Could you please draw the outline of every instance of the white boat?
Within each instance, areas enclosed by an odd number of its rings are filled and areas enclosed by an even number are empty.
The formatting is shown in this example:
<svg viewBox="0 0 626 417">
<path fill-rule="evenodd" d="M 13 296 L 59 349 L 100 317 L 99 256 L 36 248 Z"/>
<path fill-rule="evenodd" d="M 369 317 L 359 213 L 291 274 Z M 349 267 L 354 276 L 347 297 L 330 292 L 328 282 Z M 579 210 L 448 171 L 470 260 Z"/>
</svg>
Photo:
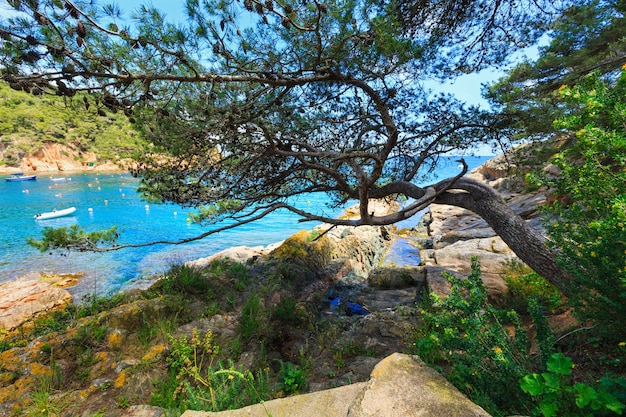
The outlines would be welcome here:
<svg viewBox="0 0 626 417">
<path fill-rule="evenodd" d="M 37 220 L 43 220 L 56 218 L 66 216 L 72 214 L 76 211 L 76 207 L 69 207 L 69 208 L 58 210 L 54 209 L 54 211 L 37 214 L 33 217 Z"/>
<path fill-rule="evenodd" d="M 5 181 L 10 182 L 31 181 L 37 180 L 36 179 L 36 175 L 24 175 L 20 173 L 16 174 L 13 174 L 11 177 L 5 178 Z"/>
</svg>

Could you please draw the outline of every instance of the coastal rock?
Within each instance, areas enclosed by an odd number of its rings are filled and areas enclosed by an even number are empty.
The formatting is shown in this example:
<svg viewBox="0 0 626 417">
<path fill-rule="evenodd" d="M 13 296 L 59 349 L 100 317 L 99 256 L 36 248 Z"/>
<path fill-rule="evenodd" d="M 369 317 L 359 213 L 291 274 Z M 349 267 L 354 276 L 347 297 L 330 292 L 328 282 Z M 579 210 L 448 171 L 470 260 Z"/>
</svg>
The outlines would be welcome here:
<svg viewBox="0 0 626 417">
<path fill-rule="evenodd" d="M 92 152 L 84 152 L 76 150 L 66 145 L 56 143 L 48 142 L 43 144 L 39 151 L 32 155 L 25 155 L 20 162 L 20 170 L 24 172 L 56 172 L 79 171 L 118 171 L 122 169 L 120 165 L 110 162 L 99 162 L 96 154 Z"/>
<path fill-rule="evenodd" d="M 75 284 L 78 276 L 65 274 L 61 275 L 46 275 L 38 273 L 32 273 L 4 283 L 0 285 L 0 329 L 12 330 L 34 317 L 39 313 L 67 305 L 73 300 L 72 295 L 63 288 Z"/>
<path fill-rule="evenodd" d="M 378 268 L 370 271 L 368 278 L 368 286 L 370 287 L 386 289 L 397 289 L 420 286 L 425 280 L 425 275 L 423 269 L 419 268 Z"/>
<path fill-rule="evenodd" d="M 371 270 L 379 265 L 386 254 L 392 239 L 389 231 L 386 227 L 370 226 L 363 226 L 358 228 L 350 227 L 336 227 L 326 233 L 326 236 L 333 242 L 333 246 L 331 250 L 331 256 L 333 260 L 342 259 L 350 260 L 353 268 L 352 273 L 357 281 L 364 283 L 366 280 Z"/>
<path fill-rule="evenodd" d="M 450 294 L 451 290 L 451 284 L 444 275 L 444 272 L 458 279 L 466 279 L 470 272 L 460 272 L 436 266 L 424 266 L 428 292 L 436 294 L 439 298 L 444 298 Z M 498 275 L 491 275 L 482 273 L 481 278 L 487 290 L 489 301 L 496 305 L 503 305 L 509 292 L 506 282 Z M 419 298 L 423 293 L 418 293 L 417 296 Z"/>
<path fill-rule="evenodd" d="M 518 258 L 502 240 L 501 237 L 494 237 L 474 239 L 463 241 L 459 241 L 435 251 L 434 256 L 437 265 L 449 269 L 460 272 L 471 272 L 471 261 L 473 257 L 478 257 L 483 274 L 497 275 L 505 272 L 510 264 L 515 261 L 520 262 Z"/>
<path fill-rule="evenodd" d="M 275 417 L 371 417 L 375 416 L 404 417 L 409 415 L 429 417 L 442 416 L 457 417 L 489 417 L 488 413 L 473 403 L 437 372 L 427 366 L 416 356 L 394 353 L 381 361 L 375 366 L 368 381 L 329 390 L 274 400 L 236 410 L 232 410 L 215 413 L 208 412 L 186 411 L 181 417 L 265 417 L 270 414 Z"/>
<path fill-rule="evenodd" d="M 428 232 L 432 239 L 434 249 L 439 249 L 459 241 L 488 238 L 496 236 L 493 230 L 484 219 L 467 210 L 452 206 L 432 204 L 427 215 Z M 507 203 L 512 210 L 528 221 L 532 228 L 544 232 L 539 216 L 539 208 L 546 203 L 546 195 L 542 192 L 532 194 L 517 194 L 508 196 Z"/>
<path fill-rule="evenodd" d="M 266 246 L 257 246 L 253 247 L 243 246 L 239 246 L 231 247 L 207 257 L 187 262 L 186 265 L 194 267 L 199 269 L 204 268 L 211 264 L 215 260 L 222 259 L 226 259 L 234 262 L 245 263 L 252 259 L 264 256 L 268 254 L 284 242 L 279 242 Z"/>
</svg>

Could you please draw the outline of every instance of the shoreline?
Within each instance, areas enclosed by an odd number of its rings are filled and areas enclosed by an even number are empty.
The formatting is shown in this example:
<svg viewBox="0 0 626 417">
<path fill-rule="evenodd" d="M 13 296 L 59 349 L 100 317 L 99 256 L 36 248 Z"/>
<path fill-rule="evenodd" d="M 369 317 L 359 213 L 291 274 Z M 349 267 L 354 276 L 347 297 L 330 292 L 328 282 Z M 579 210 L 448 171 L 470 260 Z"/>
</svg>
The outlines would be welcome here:
<svg viewBox="0 0 626 417">
<path fill-rule="evenodd" d="M 15 167 L 0 167 L 0 175 L 12 175 L 18 173 L 23 173 L 26 175 L 38 175 L 64 174 L 97 173 L 101 172 L 104 173 L 130 173 L 128 169 L 121 168 L 117 166 L 103 165 L 85 168 L 67 169 L 22 169 Z"/>
</svg>

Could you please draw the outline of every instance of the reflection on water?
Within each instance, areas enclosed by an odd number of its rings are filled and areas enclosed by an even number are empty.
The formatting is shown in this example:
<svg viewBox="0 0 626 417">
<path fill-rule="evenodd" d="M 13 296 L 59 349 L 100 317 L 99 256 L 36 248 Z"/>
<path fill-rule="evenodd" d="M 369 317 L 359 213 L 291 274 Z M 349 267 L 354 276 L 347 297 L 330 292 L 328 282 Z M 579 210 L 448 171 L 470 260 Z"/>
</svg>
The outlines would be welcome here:
<svg viewBox="0 0 626 417">
<path fill-rule="evenodd" d="M 73 225 L 78 225 L 78 218 L 74 216 L 67 216 L 65 217 L 61 217 L 57 218 L 40 220 L 38 219 L 35 220 L 39 226 L 43 227 L 52 228 L 69 227 Z"/>
<path fill-rule="evenodd" d="M 383 264 L 384 267 L 395 267 L 418 266 L 420 263 L 420 250 L 411 245 L 407 239 L 399 238 L 391 244 L 388 255 L 387 255 Z"/>
</svg>

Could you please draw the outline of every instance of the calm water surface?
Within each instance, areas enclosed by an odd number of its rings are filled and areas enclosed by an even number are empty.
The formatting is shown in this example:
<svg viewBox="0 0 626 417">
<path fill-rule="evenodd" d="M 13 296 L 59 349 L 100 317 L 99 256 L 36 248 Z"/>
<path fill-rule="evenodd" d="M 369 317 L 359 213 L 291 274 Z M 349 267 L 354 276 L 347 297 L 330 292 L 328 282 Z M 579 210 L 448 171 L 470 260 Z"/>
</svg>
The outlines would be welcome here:
<svg viewBox="0 0 626 417">
<path fill-rule="evenodd" d="M 172 264 L 205 257 L 232 246 L 251 246 L 266 245 L 280 241 L 300 230 L 313 228 L 315 223 L 298 223 L 298 217 L 287 211 L 277 212 L 257 222 L 207 237 L 201 241 L 180 245 L 158 245 L 141 248 L 130 248 L 104 253 L 70 253 L 66 256 L 42 253 L 26 244 L 28 237 L 41 238 L 44 228 L 77 225 L 88 231 L 107 229 L 116 225 L 121 235 L 118 243 L 137 243 L 164 239 L 175 240 L 196 236 L 208 229 L 187 221 L 189 209 L 174 205 L 146 204 L 136 192 L 138 181 L 128 174 L 82 173 L 78 174 L 39 175 L 37 181 L 13 182 L 0 181 L 0 283 L 31 272 L 71 273 L 82 272 L 85 278 L 72 290 L 76 296 L 95 292 L 100 295 L 137 285 L 149 278 L 168 269 Z M 324 195 L 301 198 L 296 204 L 333 216 L 340 215 L 340 210 L 327 208 Z M 75 206 L 77 210 L 72 216 L 40 221 L 33 220 L 34 214 Z M 459 172 L 458 164 L 451 162 L 438 171 L 442 178 Z M 489 157 L 472 157 L 466 159 L 471 168 L 479 165 Z M 415 217 L 409 227 L 417 222 Z"/>
</svg>

